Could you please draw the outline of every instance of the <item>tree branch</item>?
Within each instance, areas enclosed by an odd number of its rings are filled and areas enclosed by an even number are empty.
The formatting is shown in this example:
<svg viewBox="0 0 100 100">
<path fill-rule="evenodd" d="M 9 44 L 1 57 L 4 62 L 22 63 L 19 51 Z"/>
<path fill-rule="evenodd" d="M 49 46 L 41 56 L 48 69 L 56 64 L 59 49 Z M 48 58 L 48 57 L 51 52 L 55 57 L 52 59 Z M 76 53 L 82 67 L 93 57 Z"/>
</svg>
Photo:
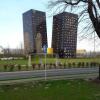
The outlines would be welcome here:
<svg viewBox="0 0 100 100">
<path fill-rule="evenodd" d="M 95 16 L 98 22 L 97 10 L 94 4 L 93 3 L 94 13 L 95 11 Z"/>
<path fill-rule="evenodd" d="M 73 1 L 71 0 L 68 2 L 67 0 L 63 1 L 67 4 L 72 5 L 77 5 L 81 2 L 87 3 L 87 0 L 79 0 L 74 3 L 75 2 L 71 2 Z"/>
<path fill-rule="evenodd" d="M 100 39 L 100 18 L 99 14 L 100 14 L 99 12 L 100 8 L 100 0 L 54 0 L 56 1 L 51 1 L 49 5 L 49 6 L 53 8 L 55 6 L 59 7 L 58 6 L 59 5 L 64 4 L 63 8 L 60 7 L 60 8 L 64 10 L 69 7 L 72 7 L 70 8 L 75 7 L 73 8 L 77 7 L 75 8 L 81 7 L 81 3 L 83 7 L 83 5 L 84 3 L 84 6 L 86 6 L 81 9 L 76 11 L 80 16 L 79 15 L 80 20 L 80 22 L 82 18 L 84 21 L 84 16 L 86 18 L 90 17 L 89 18 L 91 21 L 96 33 L 97 33 L 97 34 Z M 72 9 L 73 11 L 76 9 Z M 89 15 L 86 15 L 87 14 Z"/>
<path fill-rule="evenodd" d="M 88 0 L 88 10 L 89 16 L 94 26 L 95 22 L 95 17 L 94 16 L 92 6 L 93 8 L 93 4 L 92 0 Z"/>
<path fill-rule="evenodd" d="M 100 4 L 99 0 L 96 0 L 97 3 L 99 8 L 100 8 Z"/>
</svg>

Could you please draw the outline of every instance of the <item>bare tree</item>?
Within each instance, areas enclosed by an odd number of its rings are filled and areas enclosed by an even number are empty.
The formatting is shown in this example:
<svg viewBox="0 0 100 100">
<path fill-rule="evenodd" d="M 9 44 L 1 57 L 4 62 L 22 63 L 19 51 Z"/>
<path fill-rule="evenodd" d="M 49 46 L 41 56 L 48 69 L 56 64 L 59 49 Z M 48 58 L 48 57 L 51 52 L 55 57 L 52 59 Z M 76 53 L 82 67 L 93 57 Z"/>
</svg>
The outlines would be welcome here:
<svg viewBox="0 0 100 100">
<path fill-rule="evenodd" d="M 95 32 L 99 38 L 100 40 L 100 0 L 57 0 L 53 1 L 53 0 L 52 1 L 50 0 L 49 3 L 49 8 L 54 8 L 55 10 L 55 12 L 54 13 L 58 11 L 66 11 L 64 10 L 69 9 L 74 12 L 78 14 L 79 16 L 79 22 L 84 22 L 82 23 L 86 22 L 86 23 L 82 25 L 84 26 L 82 30 L 84 30 L 82 31 L 86 30 L 86 34 L 83 34 L 82 38 L 85 37 L 83 38 L 87 38 L 88 35 L 91 35 L 89 34 Z M 100 79 L 100 64 L 99 66 L 99 81 Z"/>
<path fill-rule="evenodd" d="M 80 22 L 85 21 L 87 21 L 84 28 L 83 29 L 83 30 L 87 29 L 86 32 L 89 31 L 88 34 L 85 35 L 85 37 L 91 33 L 96 32 L 97 35 L 100 39 L 100 0 L 54 0 L 56 1 L 50 0 L 49 3 L 49 8 L 54 8 L 55 10 L 55 12 L 60 11 L 65 11 L 66 9 L 70 9 L 71 11 L 76 12 L 79 16 L 79 22 L 82 21 Z M 93 29 L 92 31 L 90 30 Z"/>
</svg>

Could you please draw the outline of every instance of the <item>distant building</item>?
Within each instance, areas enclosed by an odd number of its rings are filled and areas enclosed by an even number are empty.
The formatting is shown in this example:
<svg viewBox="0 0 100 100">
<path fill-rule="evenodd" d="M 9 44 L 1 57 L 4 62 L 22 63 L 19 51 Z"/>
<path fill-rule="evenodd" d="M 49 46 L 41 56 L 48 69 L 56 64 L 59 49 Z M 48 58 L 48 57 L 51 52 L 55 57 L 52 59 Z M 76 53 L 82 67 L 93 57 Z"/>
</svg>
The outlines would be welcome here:
<svg viewBox="0 0 100 100">
<path fill-rule="evenodd" d="M 4 50 L 2 46 L 0 46 L 0 54 L 4 54 Z"/>
<path fill-rule="evenodd" d="M 59 54 L 60 57 L 64 57 L 68 58 L 72 57 L 76 57 L 76 53 L 77 39 L 77 35 L 78 19 L 78 15 L 66 12 L 65 12 L 58 14 L 54 16 L 53 17 L 53 26 L 52 41 L 52 46 L 54 53 Z"/>
<path fill-rule="evenodd" d="M 17 49 L 5 48 L 4 50 L 4 54 L 7 55 L 23 55 L 25 53 L 23 51 L 25 50 L 21 49 Z"/>
<path fill-rule="evenodd" d="M 23 24 L 24 38 L 24 49 L 26 54 L 32 52 L 39 52 L 37 51 L 36 50 L 36 44 L 37 46 L 36 39 L 37 33 L 40 33 L 42 38 L 42 42 L 41 40 L 42 44 L 42 48 L 44 45 L 47 45 L 47 36 L 46 21 L 46 16 L 45 12 L 34 10 L 32 9 L 24 13 L 23 14 Z"/>
<path fill-rule="evenodd" d="M 77 51 L 77 57 L 86 57 L 87 55 L 87 51 L 84 49 L 80 49 L 78 50 Z"/>
<path fill-rule="evenodd" d="M 77 50 L 77 53 L 80 54 L 85 54 L 86 52 L 86 50 L 84 49 L 81 49 Z"/>
</svg>

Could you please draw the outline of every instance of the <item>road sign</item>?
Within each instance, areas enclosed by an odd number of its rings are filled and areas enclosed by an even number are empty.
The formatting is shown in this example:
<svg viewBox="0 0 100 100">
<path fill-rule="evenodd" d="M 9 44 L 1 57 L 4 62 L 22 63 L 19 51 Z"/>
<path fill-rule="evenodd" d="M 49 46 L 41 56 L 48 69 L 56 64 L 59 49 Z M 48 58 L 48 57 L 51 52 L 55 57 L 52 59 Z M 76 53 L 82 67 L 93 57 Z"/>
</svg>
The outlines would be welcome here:
<svg viewBox="0 0 100 100">
<path fill-rule="evenodd" d="M 43 52 L 46 53 L 47 53 L 47 45 L 44 45 L 43 48 Z"/>
</svg>

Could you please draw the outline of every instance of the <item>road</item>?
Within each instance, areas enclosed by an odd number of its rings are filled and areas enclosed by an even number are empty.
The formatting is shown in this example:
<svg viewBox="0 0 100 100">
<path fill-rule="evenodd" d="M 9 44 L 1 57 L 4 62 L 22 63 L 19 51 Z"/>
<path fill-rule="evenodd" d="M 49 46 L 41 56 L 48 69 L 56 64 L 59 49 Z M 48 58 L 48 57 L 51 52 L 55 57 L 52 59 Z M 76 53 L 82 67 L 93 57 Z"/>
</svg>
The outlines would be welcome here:
<svg viewBox="0 0 100 100">
<path fill-rule="evenodd" d="M 53 78 L 51 79 L 56 78 L 65 78 L 63 77 L 71 78 L 76 77 L 74 78 L 79 78 L 83 76 L 88 77 L 92 77 L 90 76 L 94 77 L 92 76 L 97 77 L 98 76 L 99 68 L 72 68 L 70 69 L 56 69 L 46 70 L 46 74 L 45 74 L 45 70 L 40 70 L 30 71 L 26 71 L 12 72 L 0 72 L 0 80 L 3 80 L 16 79 L 30 78 L 39 79 L 37 78 L 41 79 L 40 78 L 44 79 L 45 75 L 46 75 L 46 79 Z"/>
</svg>

